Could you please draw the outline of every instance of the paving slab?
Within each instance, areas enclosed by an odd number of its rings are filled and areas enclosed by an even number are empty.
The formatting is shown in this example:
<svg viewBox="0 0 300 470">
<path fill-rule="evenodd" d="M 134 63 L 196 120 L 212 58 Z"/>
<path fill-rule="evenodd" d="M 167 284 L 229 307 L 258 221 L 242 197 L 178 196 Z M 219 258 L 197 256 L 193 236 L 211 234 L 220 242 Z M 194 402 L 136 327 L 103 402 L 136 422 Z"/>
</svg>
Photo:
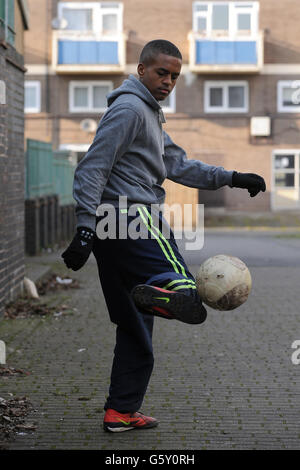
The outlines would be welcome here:
<svg viewBox="0 0 300 470">
<path fill-rule="evenodd" d="M 1 378 L 1 396 L 6 399 L 12 396 L 29 396 L 34 408 L 26 420 L 36 423 L 36 431 L 18 434 L 6 445 L 10 449 L 153 450 L 249 449 L 300 449 L 300 366 L 292 363 L 292 343 L 300 338 L 299 313 L 299 290 L 300 266 L 252 266 L 253 289 L 247 302 L 237 310 L 230 312 L 218 312 L 209 308 L 207 322 L 196 327 L 175 321 L 166 321 L 160 318 L 155 318 L 154 337 L 155 366 L 142 410 L 160 419 L 160 425 L 153 429 L 116 434 L 105 433 L 102 428 L 103 406 L 108 389 L 115 337 L 115 326 L 110 323 L 98 277 L 96 264 L 93 258 L 78 272 L 68 271 L 60 262 L 59 253 L 49 255 L 45 254 L 34 262 L 49 266 L 61 276 L 70 276 L 80 282 L 80 288 L 46 294 L 45 301 L 56 308 L 55 313 L 44 317 L 19 319 L 0 319 L 0 336 L 6 343 L 8 351 L 7 363 L 13 367 L 29 371 L 30 375 Z M 190 263 L 191 270 L 195 275 L 198 265 Z"/>
</svg>

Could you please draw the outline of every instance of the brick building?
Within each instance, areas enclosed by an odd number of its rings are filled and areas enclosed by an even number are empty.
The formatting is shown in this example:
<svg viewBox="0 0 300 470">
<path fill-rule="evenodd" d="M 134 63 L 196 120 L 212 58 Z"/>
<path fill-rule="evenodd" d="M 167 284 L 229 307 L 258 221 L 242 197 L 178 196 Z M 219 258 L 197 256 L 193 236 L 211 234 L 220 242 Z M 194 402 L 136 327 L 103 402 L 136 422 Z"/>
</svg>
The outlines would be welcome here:
<svg viewBox="0 0 300 470">
<path fill-rule="evenodd" d="M 28 14 L 25 0 L 0 0 L 0 315 L 2 314 L 4 304 L 21 292 L 24 275 L 24 71 L 24 30 L 28 28 Z"/>
<path fill-rule="evenodd" d="M 300 44 L 299 40 L 300 4 L 298 0 L 222 1 L 164 0 L 124 0 L 120 2 L 29 0 L 32 28 L 26 35 L 26 136 L 52 142 L 55 148 L 75 150 L 80 158 L 90 145 L 98 122 L 105 108 L 105 96 L 109 90 L 118 87 L 130 73 L 135 73 L 139 54 L 144 44 L 155 38 L 169 39 L 179 47 L 183 55 L 182 73 L 173 94 L 164 105 L 167 122 L 164 127 L 174 140 L 186 150 L 188 157 L 240 171 L 260 173 L 266 179 L 267 191 L 254 199 L 249 198 L 247 192 L 226 187 L 216 191 L 198 191 L 166 181 L 167 203 L 204 202 L 206 206 L 233 210 L 262 211 L 291 209 L 300 210 L 299 186 L 300 152 Z"/>
</svg>

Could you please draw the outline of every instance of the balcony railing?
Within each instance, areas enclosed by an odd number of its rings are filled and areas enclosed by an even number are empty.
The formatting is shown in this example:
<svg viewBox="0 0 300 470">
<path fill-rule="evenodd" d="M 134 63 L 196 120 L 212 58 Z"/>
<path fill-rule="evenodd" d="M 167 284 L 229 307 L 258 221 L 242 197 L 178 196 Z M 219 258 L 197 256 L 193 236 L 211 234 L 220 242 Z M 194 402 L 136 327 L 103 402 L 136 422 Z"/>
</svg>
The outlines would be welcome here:
<svg viewBox="0 0 300 470">
<path fill-rule="evenodd" d="M 263 65 L 263 31 L 254 36 L 237 36 L 233 37 L 217 36 L 209 38 L 194 32 L 189 32 L 190 50 L 190 70 L 194 72 L 203 73 L 258 73 L 261 69 Z"/>
<path fill-rule="evenodd" d="M 54 69 L 58 73 L 124 73 L 126 61 L 125 55 L 126 47 L 126 38 L 125 34 L 121 33 L 114 35 L 100 35 L 88 32 L 88 33 L 59 30 L 53 31 L 52 54 L 52 64 Z"/>
</svg>

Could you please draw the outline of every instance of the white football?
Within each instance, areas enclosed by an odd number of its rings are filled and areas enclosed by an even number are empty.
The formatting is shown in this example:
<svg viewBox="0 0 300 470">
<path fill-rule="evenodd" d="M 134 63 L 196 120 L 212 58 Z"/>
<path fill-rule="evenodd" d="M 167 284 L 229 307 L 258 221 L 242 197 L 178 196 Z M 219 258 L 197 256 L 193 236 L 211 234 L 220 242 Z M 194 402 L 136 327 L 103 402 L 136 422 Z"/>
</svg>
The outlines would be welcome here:
<svg viewBox="0 0 300 470">
<path fill-rule="evenodd" d="M 235 309 L 244 303 L 247 299 L 250 293 L 252 285 L 251 275 L 248 268 L 245 263 L 236 257 L 228 255 L 219 254 L 208 259 L 202 263 L 196 276 L 196 283 L 199 295 L 205 304 L 216 310 L 226 311 Z"/>
</svg>

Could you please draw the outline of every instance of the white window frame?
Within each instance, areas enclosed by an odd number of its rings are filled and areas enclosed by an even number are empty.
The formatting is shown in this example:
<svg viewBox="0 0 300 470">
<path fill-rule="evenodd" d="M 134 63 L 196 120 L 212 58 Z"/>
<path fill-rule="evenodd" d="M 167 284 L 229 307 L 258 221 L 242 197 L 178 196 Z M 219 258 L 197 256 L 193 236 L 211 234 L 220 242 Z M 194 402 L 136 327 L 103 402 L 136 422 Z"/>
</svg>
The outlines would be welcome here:
<svg viewBox="0 0 300 470">
<path fill-rule="evenodd" d="M 36 94 L 36 103 L 37 103 L 35 107 L 25 107 L 25 97 L 24 100 L 24 112 L 27 113 L 40 113 L 41 111 L 41 85 L 40 81 L 25 81 L 24 84 L 24 91 L 25 93 L 25 89 L 31 87 L 35 88 Z"/>
<path fill-rule="evenodd" d="M 58 18 L 63 19 L 63 8 L 76 9 L 91 9 L 93 13 L 92 16 L 92 30 L 85 31 L 99 34 L 103 34 L 103 14 L 117 14 L 117 18 L 118 26 L 117 32 L 119 33 L 123 31 L 123 4 L 118 2 L 59 2 L 57 8 L 58 8 L 57 12 Z M 110 8 L 102 8 L 101 5 L 107 3 L 107 4 L 111 3 L 118 4 L 118 8 L 114 7 Z M 73 30 L 72 32 L 77 32 L 80 30 Z M 72 30 L 66 30 L 66 31 L 71 32 Z"/>
<path fill-rule="evenodd" d="M 280 80 L 277 84 L 277 110 L 278 112 L 287 113 L 300 113 L 300 102 L 298 106 L 287 106 L 283 105 L 283 88 L 287 87 L 294 88 L 295 88 L 295 94 L 297 94 L 297 101 L 299 100 L 300 101 L 300 93 L 296 91 L 300 86 L 300 80 L 296 80 L 292 81 L 288 80 Z"/>
<path fill-rule="evenodd" d="M 174 88 L 169 96 L 170 100 L 169 101 L 169 106 L 164 106 L 164 101 L 161 102 L 161 106 L 162 110 L 165 114 L 172 113 L 176 113 L 176 87 L 174 87 Z"/>
<path fill-rule="evenodd" d="M 249 85 L 247 81 L 204 81 L 204 113 L 247 113 L 249 109 Z M 230 108 L 228 105 L 228 97 L 229 95 L 228 90 L 229 86 L 243 86 L 245 90 L 245 106 L 240 108 Z M 223 87 L 223 91 L 224 101 L 223 106 L 219 107 L 213 107 L 209 105 L 210 89 L 213 88 L 220 88 Z"/>
<path fill-rule="evenodd" d="M 271 156 L 271 206 L 272 210 L 291 210 L 295 209 L 299 210 L 300 206 L 300 148 L 296 149 L 281 149 L 273 150 Z M 285 173 L 294 174 L 294 186 L 293 188 L 298 198 L 295 204 L 291 204 L 276 206 L 275 197 L 276 197 L 275 193 L 276 189 L 275 178 L 277 172 Z M 275 162 L 276 156 L 285 155 L 289 154 L 295 156 L 295 164 L 293 169 L 275 169 Z M 292 189 L 292 187 L 283 186 L 279 188 L 287 191 Z"/>
<path fill-rule="evenodd" d="M 258 31 L 258 24 L 259 2 L 257 1 L 241 2 L 217 1 L 197 1 L 193 3 L 193 29 L 194 33 L 199 33 L 197 29 L 197 19 L 200 17 L 205 17 L 207 21 L 207 27 L 205 37 L 210 38 L 216 37 L 219 39 L 233 39 L 240 37 L 245 39 L 252 39 L 257 37 Z M 225 5 L 229 6 L 229 19 L 228 34 L 215 36 L 212 29 L 212 19 L 213 5 Z M 249 13 L 251 18 L 251 34 L 247 36 L 245 35 L 239 34 L 238 25 L 238 15 L 239 11 L 245 13 Z M 207 6 L 207 11 L 197 11 L 197 6 Z M 246 5 L 250 5 L 247 9 Z"/>
<path fill-rule="evenodd" d="M 96 108 L 92 107 L 92 90 L 93 86 L 101 86 L 101 85 L 109 87 L 109 92 L 113 90 L 113 81 L 96 81 L 69 81 L 69 113 L 93 113 L 104 112 L 108 107 Z M 76 107 L 74 104 L 74 87 L 84 87 L 88 88 L 88 107 Z"/>
</svg>

